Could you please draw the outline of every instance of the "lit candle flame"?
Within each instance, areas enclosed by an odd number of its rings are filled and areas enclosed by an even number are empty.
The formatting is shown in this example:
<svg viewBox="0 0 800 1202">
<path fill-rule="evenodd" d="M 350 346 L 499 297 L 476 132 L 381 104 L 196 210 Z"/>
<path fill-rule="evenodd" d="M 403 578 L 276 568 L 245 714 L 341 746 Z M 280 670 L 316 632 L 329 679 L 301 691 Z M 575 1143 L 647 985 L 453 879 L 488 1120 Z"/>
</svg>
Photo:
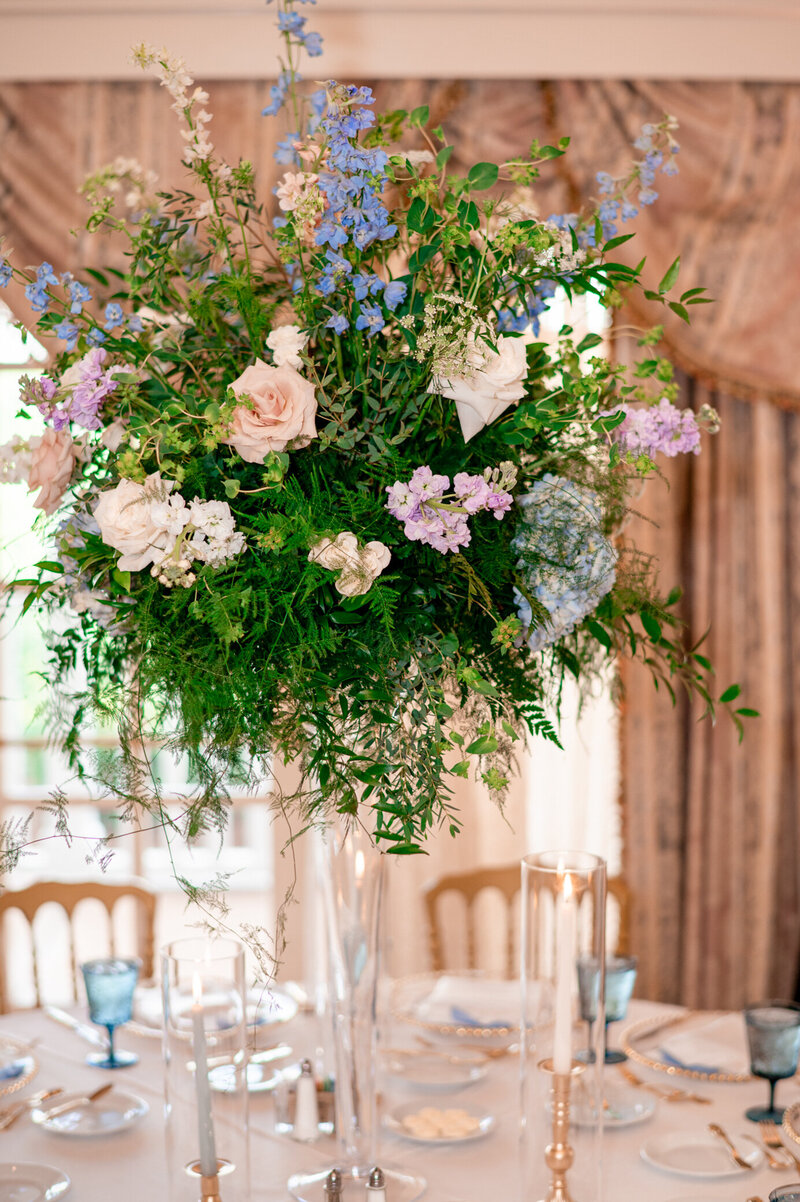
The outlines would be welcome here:
<svg viewBox="0 0 800 1202">
<path fill-rule="evenodd" d="M 359 880 L 363 879 L 365 875 L 366 865 L 364 850 L 358 849 L 355 854 L 354 867 L 354 871 L 356 879 Z"/>
</svg>

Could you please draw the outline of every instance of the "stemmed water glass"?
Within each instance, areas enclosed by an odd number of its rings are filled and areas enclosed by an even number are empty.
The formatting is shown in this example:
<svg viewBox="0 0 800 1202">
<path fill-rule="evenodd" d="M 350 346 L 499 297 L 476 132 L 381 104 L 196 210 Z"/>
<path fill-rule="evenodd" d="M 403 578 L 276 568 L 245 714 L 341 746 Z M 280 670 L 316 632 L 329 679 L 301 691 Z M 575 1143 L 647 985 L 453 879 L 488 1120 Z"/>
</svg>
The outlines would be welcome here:
<svg viewBox="0 0 800 1202">
<path fill-rule="evenodd" d="M 752 1075 L 768 1080 L 770 1090 L 768 1107 L 751 1107 L 746 1112 L 746 1117 L 755 1122 L 766 1120 L 779 1123 L 783 1120 L 783 1110 L 775 1107 L 775 1095 L 776 1085 L 779 1080 L 792 1077 L 797 1070 L 800 1051 L 800 1007 L 793 1002 L 779 1001 L 770 1001 L 745 1009 L 744 1014 L 749 1047 Z"/>
<path fill-rule="evenodd" d="M 769 1197 L 769 1202 L 800 1202 L 800 1183 L 783 1185 L 770 1192 Z"/>
<path fill-rule="evenodd" d="M 610 1024 L 625 1019 L 636 979 L 637 961 L 635 957 L 625 956 L 608 956 L 605 965 L 605 1011 L 606 1041 L 605 1064 L 621 1063 L 628 1058 L 621 1050 L 613 1049 L 609 1050 L 607 1046 L 607 1035 Z M 588 1048 L 577 1055 L 580 1060 L 591 1063 L 595 1057 L 592 1051 L 592 1027 L 598 1016 L 599 978 L 599 963 L 594 957 L 580 956 L 577 965 L 581 1018 L 588 1024 Z"/>
<path fill-rule="evenodd" d="M 109 1036 L 108 1052 L 92 1053 L 87 1058 L 87 1063 L 97 1067 L 113 1069 L 133 1065 L 139 1060 L 135 1053 L 115 1050 L 114 1034 L 117 1027 L 131 1019 L 133 996 L 141 964 L 139 960 L 133 959 L 105 958 L 88 961 L 81 966 L 84 979 L 91 1021 L 106 1028 Z"/>
</svg>

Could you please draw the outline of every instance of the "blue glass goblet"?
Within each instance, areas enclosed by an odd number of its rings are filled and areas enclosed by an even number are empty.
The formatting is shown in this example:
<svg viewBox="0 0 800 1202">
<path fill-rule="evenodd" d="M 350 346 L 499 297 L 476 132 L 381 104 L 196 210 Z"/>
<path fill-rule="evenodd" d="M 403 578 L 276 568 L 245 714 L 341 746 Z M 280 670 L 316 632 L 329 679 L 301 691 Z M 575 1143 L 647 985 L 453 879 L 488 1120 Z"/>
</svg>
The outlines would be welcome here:
<svg viewBox="0 0 800 1202">
<path fill-rule="evenodd" d="M 607 1048 L 607 1035 L 610 1024 L 625 1019 L 636 979 L 637 961 L 635 957 L 609 956 L 605 964 L 605 1013 L 606 1041 L 605 1064 L 621 1063 L 628 1058 L 621 1050 Z M 588 1025 L 588 1049 L 577 1054 L 579 1060 L 591 1063 L 595 1059 L 591 1049 L 592 1037 L 592 1027 L 598 1016 L 599 984 L 599 965 L 595 958 L 581 955 L 577 964 L 581 1017 Z"/>
<path fill-rule="evenodd" d="M 800 1052 L 800 1006 L 792 1002 L 770 1001 L 745 1010 L 744 1014 L 749 1047 L 752 1075 L 768 1080 L 770 1091 L 768 1107 L 751 1107 L 745 1112 L 748 1119 L 755 1122 L 767 1120 L 777 1123 L 782 1123 L 783 1110 L 775 1107 L 775 1092 L 777 1081 L 794 1076 L 797 1069 Z"/>
<path fill-rule="evenodd" d="M 606 1048 L 605 1059 L 606 1064 L 622 1063 L 628 1058 L 621 1049 L 608 1050 L 608 1029 L 611 1023 L 623 1020 L 626 1016 L 635 983 L 637 970 L 637 958 L 629 956 L 613 956 L 606 959 L 605 995 Z"/>
<path fill-rule="evenodd" d="M 131 1019 L 133 996 L 140 968 L 140 961 L 133 959 L 106 958 L 93 960 L 82 964 L 82 968 L 91 1020 L 107 1029 L 109 1037 L 108 1053 L 100 1052 L 89 1055 L 86 1062 L 94 1066 L 112 1069 L 129 1066 L 138 1062 L 138 1056 L 134 1053 L 114 1050 L 114 1035 L 116 1027 Z"/>
<path fill-rule="evenodd" d="M 800 1202 L 800 1183 L 784 1185 L 778 1187 L 769 1194 L 769 1202 Z"/>
</svg>

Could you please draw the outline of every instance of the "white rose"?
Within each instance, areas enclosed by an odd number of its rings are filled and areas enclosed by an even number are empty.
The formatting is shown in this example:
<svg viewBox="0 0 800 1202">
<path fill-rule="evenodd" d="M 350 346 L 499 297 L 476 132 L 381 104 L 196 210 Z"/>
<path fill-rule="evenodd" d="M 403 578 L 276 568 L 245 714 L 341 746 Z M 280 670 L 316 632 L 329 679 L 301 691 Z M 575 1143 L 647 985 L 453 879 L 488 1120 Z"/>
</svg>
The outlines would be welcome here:
<svg viewBox="0 0 800 1202">
<path fill-rule="evenodd" d="M 470 376 L 459 376 L 448 379 L 434 378 L 427 391 L 455 400 L 464 439 L 466 443 L 485 426 L 495 421 L 510 405 L 525 397 L 525 379 L 527 371 L 526 346 L 522 339 L 500 335 L 497 339 L 497 352 L 493 351 L 485 342 L 475 344 L 483 353 L 482 365 Z"/>
<path fill-rule="evenodd" d="M 104 543 L 122 553 L 117 566 L 124 571 L 138 571 L 162 558 L 169 537 L 163 525 L 159 524 L 153 513 L 154 508 L 174 486 L 174 481 L 162 481 L 159 472 L 148 477 L 145 486 L 129 479 L 122 479 L 115 488 L 102 492 L 93 510 Z"/>
<path fill-rule="evenodd" d="M 339 573 L 334 587 L 343 595 L 350 597 L 368 592 L 376 577 L 387 567 L 391 557 L 389 549 L 380 541 L 372 541 L 361 547 L 355 534 L 351 532 L 343 532 L 334 539 L 324 538 L 310 549 L 308 559 Z"/>
<path fill-rule="evenodd" d="M 294 324 L 288 324 L 274 328 L 267 338 L 266 345 L 272 351 L 274 364 L 279 367 L 287 365 L 297 369 L 303 365 L 299 354 L 307 344 L 309 336 Z"/>
</svg>

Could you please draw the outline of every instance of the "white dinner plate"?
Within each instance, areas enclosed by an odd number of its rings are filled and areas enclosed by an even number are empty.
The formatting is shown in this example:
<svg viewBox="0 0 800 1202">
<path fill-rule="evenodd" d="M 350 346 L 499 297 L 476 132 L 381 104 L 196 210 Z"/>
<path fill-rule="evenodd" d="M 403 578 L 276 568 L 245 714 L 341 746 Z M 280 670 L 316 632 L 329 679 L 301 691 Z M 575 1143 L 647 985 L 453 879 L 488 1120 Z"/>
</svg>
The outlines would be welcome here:
<svg viewBox="0 0 800 1202">
<path fill-rule="evenodd" d="M 705 1131 L 691 1132 L 672 1132 L 653 1137 L 641 1149 L 642 1159 L 657 1168 L 676 1175 L 698 1178 L 720 1178 L 745 1176 L 748 1171 L 736 1165 L 721 1140 Z M 742 1140 L 741 1146 L 737 1145 L 741 1157 L 754 1169 L 763 1164 L 764 1156 L 758 1148 L 749 1148 Z"/>
<path fill-rule="evenodd" d="M 150 1108 L 144 1099 L 115 1087 L 107 1094 L 93 1102 L 88 1102 L 79 1093 L 62 1095 L 52 1100 L 49 1105 L 35 1108 L 31 1113 L 32 1121 L 47 1131 L 71 1137 L 94 1137 L 108 1135 L 127 1129 L 144 1117 Z M 75 1106 L 52 1117 L 48 1117 L 48 1109 L 59 1109 L 75 1097 Z"/>
<path fill-rule="evenodd" d="M 657 1099 L 654 1095 L 645 1095 L 632 1092 L 628 1094 L 613 1095 L 608 1099 L 603 1118 L 603 1129 L 627 1128 L 648 1121 L 656 1111 Z M 572 1109 L 572 1120 L 578 1127 L 591 1127 L 596 1125 L 596 1114 L 590 1106 L 578 1102 Z"/>
<path fill-rule="evenodd" d="M 462 1088 L 479 1080 L 487 1075 L 487 1062 L 476 1063 L 475 1059 L 461 1059 L 455 1055 L 448 1058 L 436 1054 L 407 1056 L 400 1054 L 386 1053 L 384 1059 L 385 1071 L 394 1079 L 419 1089 L 435 1091 Z"/>
<path fill-rule="evenodd" d="M 253 1053 L 250 1057 L 247 1067 L 247 1088 L 250 1093 L 273 1091 L 281 1081 L 287 1079 L 287 1067 L 284 1062 L 293 1055 L 293 1049 L 287 1044 L 282 1044 L 276 1047 Z M 216 1064 L 212 1061 L 209 1066 L 209 1084 L 213 1090 L 223 1093 L 235 1093 L 237 1089 L 237 1068 L 228 1061 Z M 298 1077 L 300 1074 L 300 1066 L 296 1065 Z"/>
<path fill-rule="evenodd" d="M 389 1131 L 413 1142 L 428 1145 L 441 1146 L 471 1142 L 483 1138 L 495 1127 L 495 1118 L 490 1115 L 471 1115 L 479 1121 L 478 1129 L 468 1134 L 456 1136 L 436 1137 L 430 1138 L 414 1134 L 405 1127 L 402 1120 L 425 1109 L 416 1103 L 403 1106 L 384 1116 L 383 1125 Z M 463 1109 L 457 1106 L 450 1107 L 443 1106 L 435 1109 Z"/>
<path fill-rule="evenodd" d="M 70 1179 L 58 1169 L 49 1165 L 16 1162 L 0 1164 L 0 1202 L 50 1202 L 65 1197 L 70 1188 Z"/>
<path fill-rule="evenodd" d="M 248 1027 L 262 1031 L 288 1022 L 297 1016 L 299 1006 L 296 1000 L 277 986 L 269 988 L 256 988 L 248 991 L 247 1002 Z M 146 1037 L 161 1038 L 163 1027 L 163 999 L 160 985 L 151 981 L 138 986 L 134 994 L 132 1020 L 125 1024 L 125 1030 Z M 191 1028 L 187 1032 L 187 1038 L 191 1038 Z"/>
</svg>

